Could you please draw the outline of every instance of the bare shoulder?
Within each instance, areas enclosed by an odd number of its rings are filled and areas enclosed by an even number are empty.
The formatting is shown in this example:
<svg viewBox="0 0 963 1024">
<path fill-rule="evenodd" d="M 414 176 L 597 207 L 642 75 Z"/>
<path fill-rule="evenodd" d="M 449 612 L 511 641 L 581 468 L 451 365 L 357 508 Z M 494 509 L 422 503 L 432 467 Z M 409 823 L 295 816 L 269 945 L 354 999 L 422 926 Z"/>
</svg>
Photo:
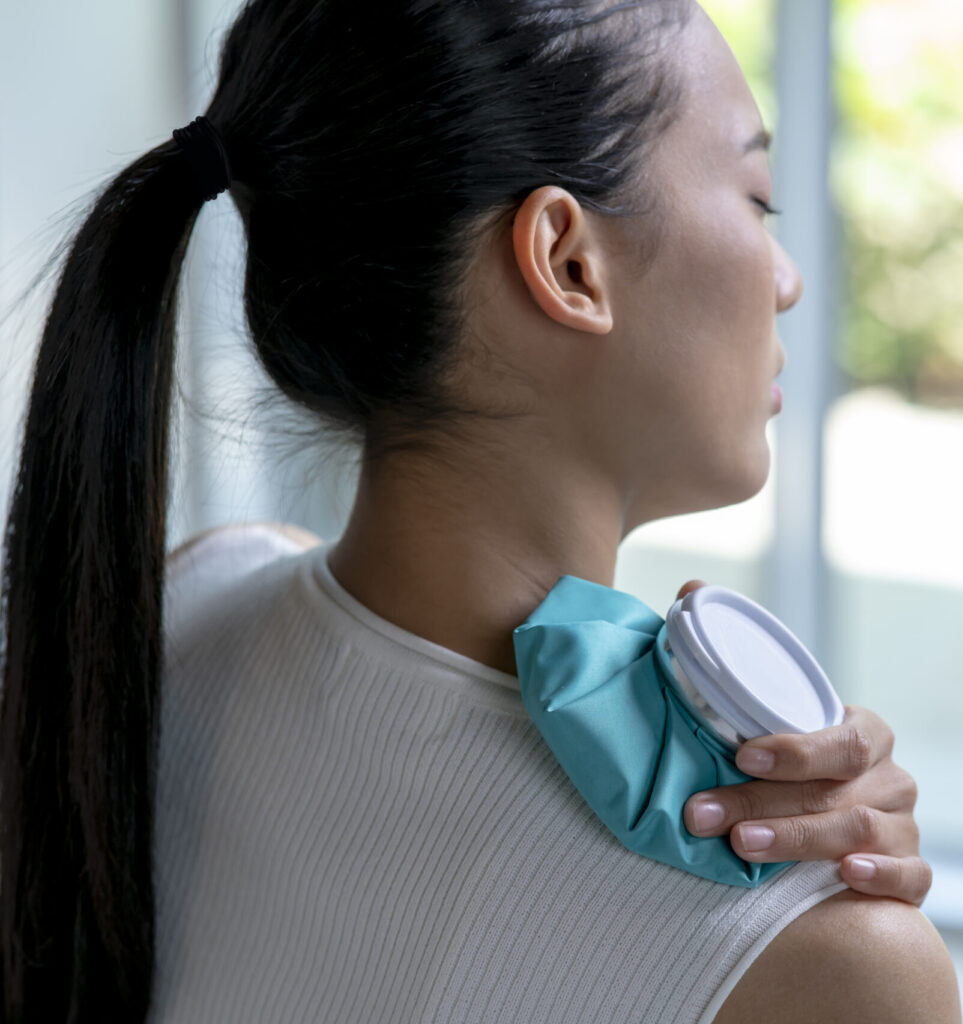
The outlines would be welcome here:
<svg viewBox="0 0 963 1024">
<path fill-rule="evenodd" d="M 323 542 L 317 535 L 296 525 L 277 522 L 256 522 L 216 527 L 198 534 L 182 544 L 167 556 L 167 563 L 169 567 L 173 566 L 186 554 L 208 539 L 223 534 L 250 529 L 261 529 L 271 531 L 285 538 L 304 550 L 314 547 Z"/>
<path fill-rule="evenodd" d="M 769 1020 L 792 1024 L 961 1024 L 957 979 L 949 954 L 937 931 L 915 907 L 898 901 L 868 897 L 846 890 L 812 908 L 787 927 L 751 966 L 715 1017 L 715 1024 L 737 1024 L 750 1020 Z"/>
</svg>

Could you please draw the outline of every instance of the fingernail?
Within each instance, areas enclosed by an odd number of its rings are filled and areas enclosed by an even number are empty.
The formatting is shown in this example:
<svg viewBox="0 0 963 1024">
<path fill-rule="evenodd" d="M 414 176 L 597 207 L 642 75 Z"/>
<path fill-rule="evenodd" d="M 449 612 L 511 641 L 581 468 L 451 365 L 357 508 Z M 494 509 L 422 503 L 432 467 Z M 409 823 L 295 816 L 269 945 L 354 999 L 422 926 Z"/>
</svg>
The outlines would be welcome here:
<svg viewBox="0 0 963 1024">
<path fill-rule="evenodd" d="M 736 765 L 746 774 L 758 776 L 768 774 L 775 766 L 775 756 L 773 752 L 762 748 L 754 747 L 744 747 L 736 753 Z"/>
<path fill-rule="evenodd" d="M 761 852 L 771 847 L 775 840 L 775 834 L 773 830 L 764 826 L 747 825 L 739 827 L 740 838 L 745 849 L 749 852 Z"/>
<path fill-rule="evenodd" d="M 848 872 L 855 880 L 864 881 L 869 881 L 875 877 L 878 869 L 876 863 L 870 860 L 858 857 L 854 857 L 849 860 L 848 865 Z"/>
<path fill-rule="evenodd" d="M 699 833 L 708 832 L 718 828 L 724 821 L 726 816 L 724 807 L 719 803 L 712 801 L 695 801 L 692 806 L 692 815 L 695 831 Z"/>
</svg>

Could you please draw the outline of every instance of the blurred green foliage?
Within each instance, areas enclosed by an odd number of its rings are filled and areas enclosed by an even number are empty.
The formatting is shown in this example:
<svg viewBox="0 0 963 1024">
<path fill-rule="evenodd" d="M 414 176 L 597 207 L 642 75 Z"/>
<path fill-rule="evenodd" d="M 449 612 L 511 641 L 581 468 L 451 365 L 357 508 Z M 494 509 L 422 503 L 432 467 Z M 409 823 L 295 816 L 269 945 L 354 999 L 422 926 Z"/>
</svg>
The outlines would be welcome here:
<svg viewBox="0 0 963 1024">
<path fill-rule="evenodd" d="M 843 315 L 840 327 L 839 363 L 852 385 L 885 384 L 916 400 L 963 406 L 963 0 L 834 0 L 835 88 L 839 114 L 831 175 L 841 218 L 844 246 Z M 775 121 L 770 72 L 775 40 L 774 17 L 776 0 L 705 0 L 703 5 L 724 32 L 745 69 L 767 120 Z"/>
<path fill-rule="evenodd" d="M 856 382 L 887 382 L 915 399 L 963 403 L 963 4 L 958 0 L 836 0 L 835 34 L 837 95 L 840 113 L 840 128 L 832 176 L 843 218 L 847 252 L 849 287 L 840 354 L 842 366 Z"/>
</svg>

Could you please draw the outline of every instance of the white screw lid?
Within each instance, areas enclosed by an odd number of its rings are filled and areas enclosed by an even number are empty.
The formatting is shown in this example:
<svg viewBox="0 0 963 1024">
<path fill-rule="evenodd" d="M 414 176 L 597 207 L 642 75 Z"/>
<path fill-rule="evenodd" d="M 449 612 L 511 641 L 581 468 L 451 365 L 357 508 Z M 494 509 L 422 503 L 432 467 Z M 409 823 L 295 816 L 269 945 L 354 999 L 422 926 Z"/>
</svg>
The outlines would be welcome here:
<svg viewBox="0 0 963 1024">
<path fill-rule="evenodd" d="M 704 586 L 692 592 L 671 607 L 666 618 L 666 632 L 671 651 L 688 680 L 705 702 L 743 739 L 780 732 L 808 733 L 843 721 L 844 708 L 824 672 L 810 652 L 782 622 L 755 602 L 723 586 Z"/>
</svg>

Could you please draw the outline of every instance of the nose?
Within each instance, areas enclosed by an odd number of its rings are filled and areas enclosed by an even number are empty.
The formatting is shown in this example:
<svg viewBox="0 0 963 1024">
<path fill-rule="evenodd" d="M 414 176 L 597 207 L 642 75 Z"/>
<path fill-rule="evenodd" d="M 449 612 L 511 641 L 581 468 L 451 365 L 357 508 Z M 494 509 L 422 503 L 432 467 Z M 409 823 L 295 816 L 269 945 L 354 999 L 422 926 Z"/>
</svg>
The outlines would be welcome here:
<svg viewBox="0 0 963 1024">
<path fill-rule="evenodd" d="M 797 266 L 788 254 L 778 243 L 774 241 L 775 253 L 776 311 L 781 313 L 791 309 L 799 300 L 803 292 L 803 281 L 802 276 Z"/>
</svg>

